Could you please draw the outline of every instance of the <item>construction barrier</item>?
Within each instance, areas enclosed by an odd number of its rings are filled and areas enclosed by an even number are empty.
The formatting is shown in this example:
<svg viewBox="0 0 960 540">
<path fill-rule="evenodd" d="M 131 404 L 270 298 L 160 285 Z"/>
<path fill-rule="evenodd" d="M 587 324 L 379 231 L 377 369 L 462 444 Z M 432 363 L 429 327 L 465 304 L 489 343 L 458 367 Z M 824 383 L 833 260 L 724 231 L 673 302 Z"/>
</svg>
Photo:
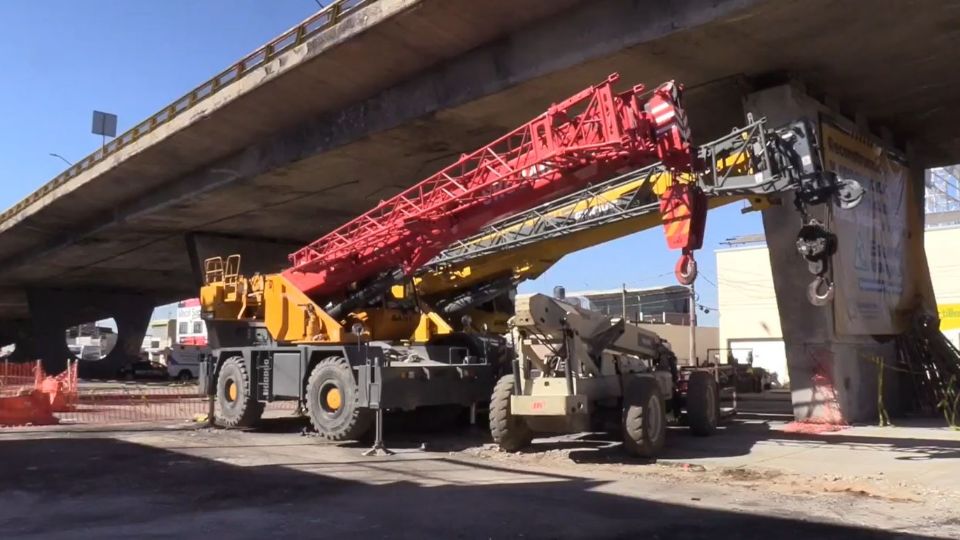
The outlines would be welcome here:
<svg viewBox="0 0 960 540">
<path fill-rule="evenodd" d="M 19 363 L 10 362 L 5 360 L 0 365 L 0 397 L 10 392 L 14 392 L 22 388 L 34 386 L 38 381 L 38 374 L 37 370 L 40 366 L 39 362 Z"/>
<path fill-rule="evenodd" d="M 58 423 L 58 419 L 53 415 L 46 395 L 36 390 L 31 391 L 27 390 L 21 395 L 14 396 L 0 397 L 0 426 L 43 425 L 49 425 Z"/>
<path fill-rule="evenodd" d="M 114 424 L 163 421 L 190 420 L 198 415 L 206 413 L 208 405 L 207 399 L 199 395 L 198 385 L 190 383 L 169 383 L 128 382 L 124 383 L 92 383 L 82 386 L 74 408 L 70 413 L 60 415 L 63 420 L 73 423 L 88 424 Z"/>
<path fill-rule="evenodd" d="M 28 363 L 12 363 L 6 360 L 0 366 L 0 426 L 37 425 L 48 425 L 60 422 L 53 412 L 65 412 L 71 410 L 71 402 L 76 399 L 78 384 L 76 362 L 69 362 L 66 370 L 59 375 L 49 376 L 45 373 L 39 361 Z"/>
<path fill-rule="evenodd" d="M 54 376 L 47 375 L 39 362 L 22 363 L 0 362 L 0 427 L 34 426 L 58 424 L 65 425 L 92 425 L 105 426 L 125 424 L 190 421 L 207 416 L 209 409 L 209 398 L 200 395 L 196 382 L 79 380 L 77 376 L 77 362 L 69 362 L 66 371 Z M 293 413 L 297 408 L 296 402 L 278 402 L 267 405 L 267 411 Z"/>
</svg>

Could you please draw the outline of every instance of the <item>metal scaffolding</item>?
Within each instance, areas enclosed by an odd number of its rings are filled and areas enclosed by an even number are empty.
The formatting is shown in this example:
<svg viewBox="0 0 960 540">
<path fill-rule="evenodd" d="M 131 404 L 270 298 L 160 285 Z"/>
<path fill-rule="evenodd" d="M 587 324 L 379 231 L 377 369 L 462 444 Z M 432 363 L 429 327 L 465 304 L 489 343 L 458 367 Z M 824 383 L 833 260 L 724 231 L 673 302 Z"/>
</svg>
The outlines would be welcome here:
<svg viewBox="0 0 960 540">
<path fill-rule="evenodd" d="M 951 166 L 928 169 L 925 173 L 926 194 L 925 199 L 925 210 L 927 214 L 960 211 L 960 164 Z"/>
</svg>

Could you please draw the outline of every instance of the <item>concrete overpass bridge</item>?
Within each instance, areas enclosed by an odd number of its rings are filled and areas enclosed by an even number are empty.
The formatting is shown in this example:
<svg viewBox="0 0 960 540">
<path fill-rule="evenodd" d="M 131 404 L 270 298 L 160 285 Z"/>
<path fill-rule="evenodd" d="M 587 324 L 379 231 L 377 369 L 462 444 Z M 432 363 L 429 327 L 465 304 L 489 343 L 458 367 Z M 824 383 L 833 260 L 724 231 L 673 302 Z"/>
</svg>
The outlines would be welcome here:
<svg viewBox="0 0 960 540">
<path fill-rule="evenodd" d="M 340 0 L 212 78 L 71 168 L 0 216 L 0 341 L 17 342 L 19 354 L 57 363 L 65 357 L 64 326 L 113 315 L 117 319 L 122 341 L 115 356 L 136 350 L 152 306 L 196 294 L 196 266 L 205 253 L 256 246 L 264 271 L 284 260 L 275 256 L 312 239 L 543 110 L 551 102 L 619 70 L 627 82 L 684 81 L 695 137 L 709 139 L 743 122 L 745 108 L 774 117 L 816 109 L 772 105 L 776 100 L 753 98 L 771 90 L 803 98 L 907 154 L 914 169 L 960 161 L 960 115 L 956 44 L 960 30 L 960 2 L 821 0 L 485 0 Z M 834 343 L 832 319 L 826 318 L 795 336 Z M 781 303 L 803 302 L 798 298 L 781 298 Z M 771 211 L 767 229 L 777 226 Z"/>
</svg>

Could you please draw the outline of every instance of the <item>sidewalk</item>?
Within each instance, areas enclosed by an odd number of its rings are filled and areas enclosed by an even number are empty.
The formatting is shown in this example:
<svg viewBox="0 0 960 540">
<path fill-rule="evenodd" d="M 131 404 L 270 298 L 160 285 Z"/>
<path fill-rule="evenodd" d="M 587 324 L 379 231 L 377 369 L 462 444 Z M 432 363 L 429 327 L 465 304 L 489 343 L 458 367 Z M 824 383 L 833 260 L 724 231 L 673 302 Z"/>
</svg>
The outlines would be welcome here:
<svg viewBox="0 0 960 540">
<path fill-rule="evenodd" d="M 671 431 L 671 438 L 662 463 L 693 464 L 709 468 L 725 467 L 732 468 L 768 468 L 801 475 L 854 477 L 900 483 L 941 490 L 960 492 L 960 432 L 942 426 L 933 421 L 918 421 L 894 427 L 855 426 L 838 432 L 813 435 L 786 433 L 781 429 L 787 424 L 781 421 L 737 420 L 727 425 L 714 437 L 698 438 L 679 431 Z"/>
</svg>

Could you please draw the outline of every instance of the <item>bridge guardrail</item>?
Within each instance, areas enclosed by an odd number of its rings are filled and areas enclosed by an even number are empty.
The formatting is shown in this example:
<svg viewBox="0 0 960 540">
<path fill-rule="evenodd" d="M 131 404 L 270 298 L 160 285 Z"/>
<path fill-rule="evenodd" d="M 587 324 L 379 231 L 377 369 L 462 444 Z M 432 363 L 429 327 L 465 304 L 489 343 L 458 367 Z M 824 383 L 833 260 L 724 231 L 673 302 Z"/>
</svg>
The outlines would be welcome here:
<svg viewBox="0 0 960 540">
<path fill-rule="evenodd" d="M 344 17 L 378 0 L 337 0 L 296 26 L 289 30 L 227 68 L 116 138 L 67 169 L 0 215 L 1 224 L 74 177 L 178 116 L 242 78 L 252 70 L 265 64 L 277 56 L 301 44 L 318 33 L 337 25 Z"/>
</svg>

